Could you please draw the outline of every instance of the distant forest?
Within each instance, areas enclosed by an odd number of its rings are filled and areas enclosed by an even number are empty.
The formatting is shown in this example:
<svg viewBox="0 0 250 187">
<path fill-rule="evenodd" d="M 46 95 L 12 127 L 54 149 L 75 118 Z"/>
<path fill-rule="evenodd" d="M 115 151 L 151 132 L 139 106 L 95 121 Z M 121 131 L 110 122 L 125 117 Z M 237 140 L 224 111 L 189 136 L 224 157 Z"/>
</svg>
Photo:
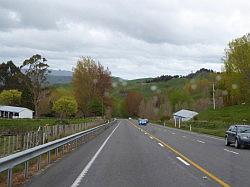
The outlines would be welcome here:
<svg viewBox="0 0 250 187">
<path fill-rule="evenodd" d="M 150 79 L 145 81 L 147 83 L 159 82 L 164 81 L 168 81 L 175 78 L 185 78 L 190 79 L 194 78 L 199 75 L 202 74 L 206 74 L 215 72 L 211 69 L 209 69 L 201 68 L 201 69 L 195 72 L 196 73 L 191 73 L 186 76 L 176 75 L 173 76 L 169 75 L 162 75 L 155 78 Z"/>
</svg>

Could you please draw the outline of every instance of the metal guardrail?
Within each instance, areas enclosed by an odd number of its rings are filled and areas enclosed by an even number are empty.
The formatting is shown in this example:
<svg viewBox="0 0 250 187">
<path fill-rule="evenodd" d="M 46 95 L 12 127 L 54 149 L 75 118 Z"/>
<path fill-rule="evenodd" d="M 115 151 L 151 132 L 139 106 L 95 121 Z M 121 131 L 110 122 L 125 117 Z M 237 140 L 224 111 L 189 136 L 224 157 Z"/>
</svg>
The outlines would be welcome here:
<svg viewBox="0 0 250 187">
<path fill-rule="evenodd" d="M 50 163 L 50 155 L 52 150 L 55 150 L 55 154 L 57 157 L 59 148 L 62 147 L 62 152 L 64 152 L 64 146 L 73 142 L 75 146 L 80 145 L 84 140 L 83 138 L 87 135 L 95 132 L 103 128 L 106 129 L 116 121 L 112 121 L 112 122 L 101 125 L 69 136 L 38 146 L 10 155 L 6 157 L 0 158 L 0 173 L 7 170 L 8 171 L 7 184 L 8 187 L 11 187 L 13 182 L 12 180 L 13 168 L 18 165 L 24 163 L 25 163 L 24 175 L 26 179 L 27 175 L 28 177 L 28 172 L 29 160 L 36 158 L 37 158 L 37 170 L 40 170 L 41 155 L 47 153 L 48 159 L 48 163 Z"/>
</svg>

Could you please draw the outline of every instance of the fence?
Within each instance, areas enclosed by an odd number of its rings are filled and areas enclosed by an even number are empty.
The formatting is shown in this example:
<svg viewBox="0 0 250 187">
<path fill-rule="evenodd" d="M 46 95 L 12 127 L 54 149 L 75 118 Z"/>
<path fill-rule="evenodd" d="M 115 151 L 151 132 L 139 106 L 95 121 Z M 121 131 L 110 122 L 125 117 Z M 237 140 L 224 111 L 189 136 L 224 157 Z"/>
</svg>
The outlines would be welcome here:
<svg viewBox="0 0 250 187">
<path fill-rule="evenodd" d="M 24 169 L 24 173 L 25 179 L 29 174 L 29 161 L 33 159 L 37 159 L 37 171 L 40 171 L 41 157 L 43 154 L 47 154 L 47 163 L 49 164 L 51 161 L 51 156 L 53 149 L 55 152 L 56 158 L 58 155 L 60 150 L 61 151 L 63 155 L 65 151 L 65 147 L 71 146 L 76 147 L 80 145 L 86 141 L 86 137 L 90 136 L 94 136 L 101 133 L 102 132 L 114 123 L 116 122 L 114 120 L 113 122 L 104 124 L 102 125 L 98 125 L 98 126 L 66 137 L 46 143 L 24 151 L 10 155 L 6 157 L 0 159 L 0 172 L 6 171 L 7 169 L 7 186 L 11 187 L 13 183 L 13 168 L 18 165 L 24 163 L 25 167 Z"/>
<path fill-rule="evenodd" d="M 99 121 L 97 122 L 93 122 L 77 124 L 65 125 L 61 125 L 47 126 L 39 127 L 37 131 L 33 131 L 15 134 L 1 135 L 0 138 L 0 158 L 21 151 L 40 145 L 56 139 L 64 137 L 90 128 L 94 127 L 103 123 L 105 121 Z"/>
</svg>

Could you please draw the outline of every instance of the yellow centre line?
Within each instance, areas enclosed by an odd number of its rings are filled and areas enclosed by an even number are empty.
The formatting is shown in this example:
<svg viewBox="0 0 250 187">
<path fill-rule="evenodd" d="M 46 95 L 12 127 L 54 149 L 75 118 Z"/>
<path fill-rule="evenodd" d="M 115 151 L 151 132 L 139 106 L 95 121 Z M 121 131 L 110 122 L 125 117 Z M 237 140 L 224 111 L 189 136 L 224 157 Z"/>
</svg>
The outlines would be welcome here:
<svg viewBox="0 0 250 187">
<path fill-rule="evenodd" d="M 225 187 L 230 187 L 230 185 L 224 182 L 224 181 L 217 177 L 213 174 L 202 167 L 198 164 L 191 160 L 187 157 L 172 147 L 166 143 L 164 142 L 160 139 L 154 136 L 148 132 L 137 126 L 130 121 L 128 122 L 131 124 L 136 128 L 142 131 L 142 132 L 149 133 L 147 134 L 153 137 L 153 138 L 165 146 L 165 148 L 167 148 L 183 159 L 188 162 L 196 168 L 205 174 L 218 183 L 222 186 Z"/>
</svg>

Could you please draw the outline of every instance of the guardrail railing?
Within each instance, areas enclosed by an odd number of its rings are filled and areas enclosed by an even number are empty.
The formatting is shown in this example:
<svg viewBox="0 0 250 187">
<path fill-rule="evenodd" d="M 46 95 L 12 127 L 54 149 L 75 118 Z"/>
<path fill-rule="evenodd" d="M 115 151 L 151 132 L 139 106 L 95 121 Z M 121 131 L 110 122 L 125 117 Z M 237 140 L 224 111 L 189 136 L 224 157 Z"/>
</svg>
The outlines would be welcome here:
<svg viewBox="0 0 250 187">
<path fill-rule="evenodd" d="M 13 168 L 18 165 L 24 163 L 24 176 L 26 179 L 28 175 L 29 161 L 32 159 L 36 158 L 37 160 L 37 170 L 39 171 L 40 169 L 41 155 L 47 153 L 47 160 L 48 164 L 50 163 L 51 159 L 51 151 L 55 150 L 55 154 L 56 158 L 58 156 L 59 148 L 61 148 L 63 155 L 65 147 L 68 144 L 72 144 L 75 148 L 84 142 L 85 142 L 85 136 L 87 135 L 96 133 L 98 131 L 102 131 L 112 125 L 115 121 L 112 121 L 112 122 L 101 125 L 69 136 L 41 145 L 10 155 L 6 157 L 0 158 L 0 173 L 7 170 L 7 187 L 11 187 L 13 182 L 12 178 L 13 172 Z"/>
</svg>

